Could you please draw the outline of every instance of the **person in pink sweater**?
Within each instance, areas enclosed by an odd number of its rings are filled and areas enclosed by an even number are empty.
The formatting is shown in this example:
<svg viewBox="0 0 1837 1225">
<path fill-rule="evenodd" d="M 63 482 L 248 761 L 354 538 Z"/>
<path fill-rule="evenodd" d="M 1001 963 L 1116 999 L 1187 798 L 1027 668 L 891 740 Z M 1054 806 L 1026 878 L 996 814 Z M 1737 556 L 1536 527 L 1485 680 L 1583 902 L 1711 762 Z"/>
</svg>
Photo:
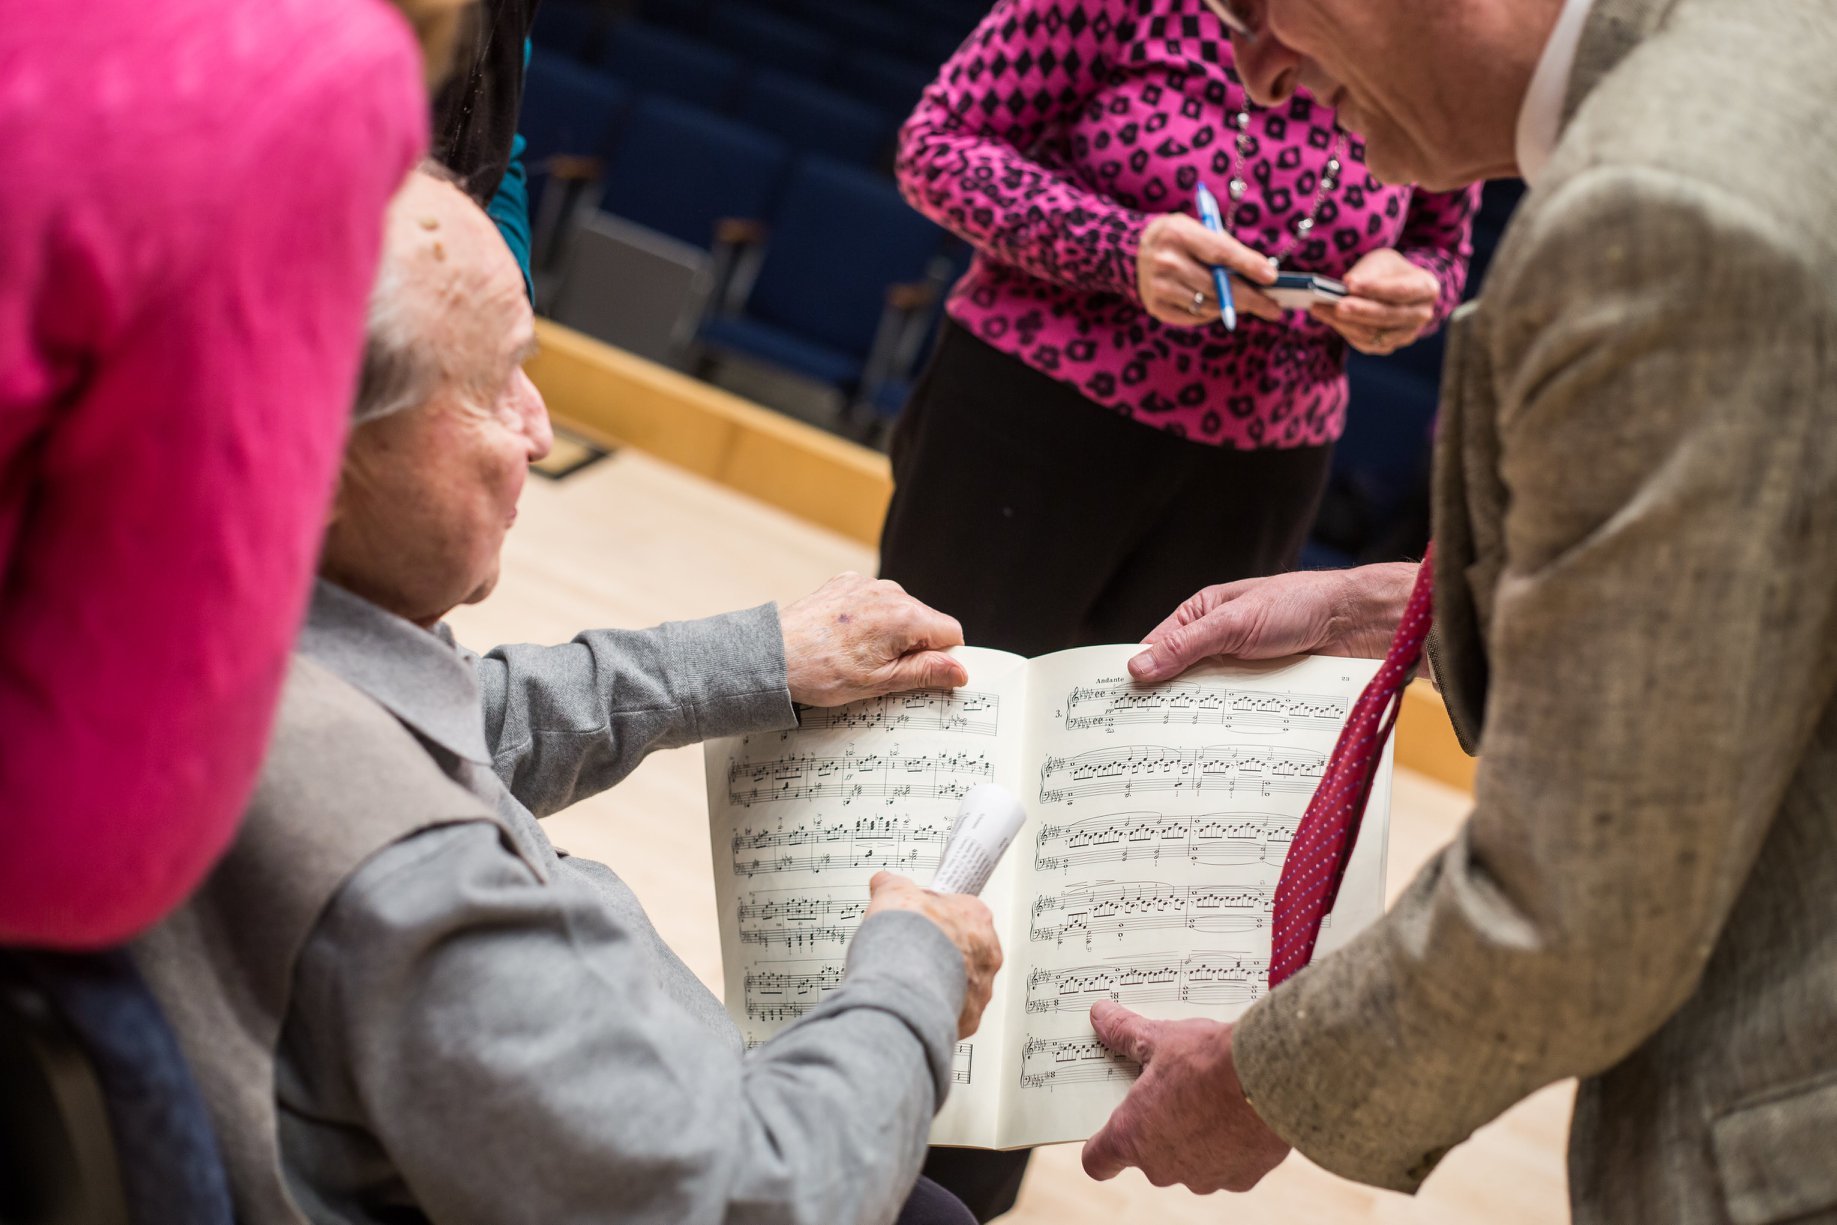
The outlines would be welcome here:
<svg viewBox="0 0 1837 1225">
<path fill-rule="evenodd" d="M 1087 643 L 1137 641 L 1179 600 L 1203 584 L 1293 568 L 1313 517 L 1348 410 L 1347 350 L 1387 354 L 1440 325 L 1462 295 L 1478 188 L 1435 194 L 1378 182 L 1365 167 L 1363 142 L 1303 90 L 1278 108 L 1257 107 L 1243 90 L 1223 24 L 1206 0 L 1001 0 L 943 69 L 902 131 L 896 171 L 909 201 L 974 247 L 973 264 L 951 293 L 939 346 L 902 416 L 891 444 L 896 488 L 883 536 L 881 574 L 961 619 L 970 642 L 1033 655 Z M 1285 312 L 1257 291 L 1275 267 L 1345 280 L 1353 295 L 1337 308 Z M 1234 271 L 1239 322 L 1235 332 L 1222 325 L 1211 265 Z M 1226 234 L 1202 226 L 1195 201 L 1201 182 L 1218 197 Z"/>
<path fill-rule="evenodd" d="M 0 27 L 0 147 L 7 150 L 10 178 L 0 202 L 0 943 L 86 949 L 123 940 L 181 901 L 230 839 L 254 781 L 286 661 L 303 612 L 344 436 L 386 203 L 426 145 L 427 98 L 414 31 L 384 0 L 13 0 Z"/>
</svg>

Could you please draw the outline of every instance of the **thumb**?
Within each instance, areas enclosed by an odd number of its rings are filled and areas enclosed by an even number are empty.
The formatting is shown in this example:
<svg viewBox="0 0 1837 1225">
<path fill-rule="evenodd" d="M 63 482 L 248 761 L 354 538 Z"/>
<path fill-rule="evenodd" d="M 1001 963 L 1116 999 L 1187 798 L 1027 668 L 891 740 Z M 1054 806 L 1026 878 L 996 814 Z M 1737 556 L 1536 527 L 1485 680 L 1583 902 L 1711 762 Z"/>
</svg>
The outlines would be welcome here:
<svg viewBox="0 0 1837 1225">
<path fill-rule="evenodd" d="M 939 688 L 952 689 L 968 683 L 967 669 L 961 662 L 942 651 L 928 650 L 910 653 L 895 660 L 889 672 L 889 679 L 895 692 L 908 689 Z"/>
<path fill-rule="evenodd" d="M 880 870 L 869 881 L 870 897 L 879 897 L 882 893 L 897 889 L 902 886 L 910 886 L 914 883 L 908 878 L 887 870 Z"/>
<path fill-rule="evenodd" d="M 1149 648 L 1130 659 L 1129 668 L 1136 680 L 1151 682 L 1172 678 L 1209 655 L 1224 653 L 1215 614 L 1209 614 L 1196 622 L 1158 630 L 1145 645 Z"/>
<path fill-rule="evenodd" d="M 1201 227 L 1189 250 L 1200 262 L 1209 266 L 1222 265 L 1236 275 L 1259 285 L 1266 285 L 1274 281 L 1276 274 L 1265 257 L 1228 235 L 1216 233 Z"/>
<path fill-rule="evenodd" d="M 1145 1066 L 1152 1060 L 1161 1023 L 1146 1018 L 1112 1001 L 1100 1000 L 1091 1007 L 1090 1020 L 1096 1035 L 1105 1047 L 1114 1053 Z"/>
<path fill-rule="evenodd" d="M 1212 231 L 1201 222 L 1183 214 L 1173 214 L 1182 222 L 1177 231 L 1178 244 L 1190 258 L 1207 266 L 1224 266 L 1234 274 L 1258 284 L 1267 284 L 1274 280 L 1275 273 L 1264 256 L 1229 235 Z"/>
<path fill-rule="evenodd" d="M 1182 669 L 1178 654 L 1166 639 L 1148 644 L 1148 649 L 1137 654 L 1128 661 L 1128 670 L 1135 680 L 1145 683 L 1154 683 L 1176 676 Z"/>
<path fill-rule="evenodd" d="M 1084 1146 L 1081 1157 L 1083 1168 L 1092 1180 L 1105 1181 L 1113 1178 L 1130 1165 L 1115 1114 Z"/>
<path fill-rule="evenodd" d="M 1431 294 L 1435 287 L 1433 276 L 1397 253 L 1391 252 L 1387 257 L 1369 259 L 1350 271 L 1345 279 L 1348 290 L 1355 296 L 1390 303 L 1406 303 L 1422 297 L 1425 279 Z M 1385 256 L 1385 252 L 1377 252 L 1377 256 Z"/>
<path fill-rule="evenodd" d="M 956 618 L 913 600 L 910 621 L 906 628 L 908 635 L 906 641 L 909 645 L 942 648 L 964 645 L 965 639 L 961 623 Z"/>
</svg>

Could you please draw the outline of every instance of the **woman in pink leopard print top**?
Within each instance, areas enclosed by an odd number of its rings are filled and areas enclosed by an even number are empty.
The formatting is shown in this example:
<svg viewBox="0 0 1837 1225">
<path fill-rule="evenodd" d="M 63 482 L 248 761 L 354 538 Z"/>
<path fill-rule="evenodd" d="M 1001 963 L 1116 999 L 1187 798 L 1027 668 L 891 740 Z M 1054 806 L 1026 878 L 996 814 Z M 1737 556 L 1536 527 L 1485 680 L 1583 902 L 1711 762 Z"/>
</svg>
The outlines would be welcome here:
<svg viewBox="0 0 1837 1225">
<path fill-rule="evenodd" d="M 910 202 L 975 247 L 974 263 L 951 292 L 944 334 L 892 440 L 896 489 L 882 544 L 882 574 L 961 618 L 970 642 L 1033 654 L 1085 643 L 1137 640 L 1186 595 L 1204 584 L 1293 568 L 1317 505 L 1347 410 L 1346 349 L 1386 353 L 1439 326 L 1460 299 L 1478 188 L 1440 195 L 1378 184 L 1365 169 L 1362 141 L 1339 130 L 1332 110 L 1304 94 L 1273 110 L 1252 105 L 1237 77 L 1227 33 L 1206 0 L 1001 0 L 943 69 L 902 131 L 897 174 Z M 1253 287 L 1270 279 L 1270 256 L 1283 268 L 1344 279 L 1353 295 L 1337 307 L 1285 313 Z M 1233 268 L 1239 327 L 1223 328 L 1209 265 Z M 1211 234 L 1196 219 L 1196 186 L 1204 181 L 1218 197 L 1229 237 Z"/>
</svg>

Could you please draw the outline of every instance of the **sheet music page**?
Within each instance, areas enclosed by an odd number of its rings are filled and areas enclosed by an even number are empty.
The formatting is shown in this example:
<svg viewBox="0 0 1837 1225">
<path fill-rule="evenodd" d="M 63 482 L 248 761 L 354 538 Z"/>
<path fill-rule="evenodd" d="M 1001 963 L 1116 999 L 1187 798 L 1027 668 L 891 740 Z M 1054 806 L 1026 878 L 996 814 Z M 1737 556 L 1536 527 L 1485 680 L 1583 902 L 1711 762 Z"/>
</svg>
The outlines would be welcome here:
<svg viewBox="0 0 1837 1225">
<path fill-rule="evenodd" d="M 1125 664 L 1139 646 L 1082 648 L 1035 659 L 1029 668 L 1028 803 L 1033 819 L 1011 851 L 1018 926 L 1008 945 L 1008 995 L 1022 1002 L 1005 1013 L 1002 1148 L 1086 1139 L 1104 1123 L 1140 1070 L 1100 1047 L 1088 1022 L 1089 1005 L 1106 997 L 1155 1018 L 1236 1018 L 1266 990 L 1271 900 L 1285 854 L 1354 700 L 1378 667 L 1378 661 L 1316 657 L 1263 664 L 1207 664 L 1152 689 L 1131 682 Z M 1324 955 L 1382 913 L 1391 765 L 1387 747 L 1353 856 L 1318 948 Z"/>
<path fill-rule="evenodd" d="M 869 878 L 885 867 L 927 884 L 938 864 L 964 792 L 977 783 L 999 781 L 1024 798 L 1029 795 L 1020 764 L 1025 741 L 1026 660 L 1004 653 L 962 647 L 953 653 L 968 667 L 970 682 L 956 692 L 914 691 L 831 709 L 805 708 L 798 729 L 709 742 L 705 754 L 727 1005 L 750 1045 L 760 1043 L 809 1010 L 840 983 L 846 946 L 866 910 Z M 1000 981 L 978 1034 L 957 1046 L 950 1095 L 933 1128 L 933 1142 L 988 1147 L 995 1145 L 1002 1079 L 1003 985 Z M 1010 901 L 1018 841 L 983 891 L 1006 949 L 1016 938 L 1006 925 L 1019 908 Z"/>
</svg>

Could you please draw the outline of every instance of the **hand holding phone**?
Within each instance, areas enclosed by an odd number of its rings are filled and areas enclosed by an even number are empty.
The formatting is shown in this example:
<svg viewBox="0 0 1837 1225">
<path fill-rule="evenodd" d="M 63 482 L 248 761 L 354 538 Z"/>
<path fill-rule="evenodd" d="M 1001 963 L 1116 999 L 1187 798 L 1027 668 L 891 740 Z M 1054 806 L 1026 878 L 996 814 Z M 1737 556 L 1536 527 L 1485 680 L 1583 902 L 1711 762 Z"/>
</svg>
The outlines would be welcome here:
<svg viewBox="0 0 1837 1225">
<path fill-rule="evenodd" d="M 1298 272 L 1281 272 L 1270 286 L 1263 287 L 1263 292 L 1286 310 L 1305 310 L 1315 306 L 1335 303 L 1347 297 L 1349 291 L 1344 283 L 1318 274 Z"/>
</svg>

